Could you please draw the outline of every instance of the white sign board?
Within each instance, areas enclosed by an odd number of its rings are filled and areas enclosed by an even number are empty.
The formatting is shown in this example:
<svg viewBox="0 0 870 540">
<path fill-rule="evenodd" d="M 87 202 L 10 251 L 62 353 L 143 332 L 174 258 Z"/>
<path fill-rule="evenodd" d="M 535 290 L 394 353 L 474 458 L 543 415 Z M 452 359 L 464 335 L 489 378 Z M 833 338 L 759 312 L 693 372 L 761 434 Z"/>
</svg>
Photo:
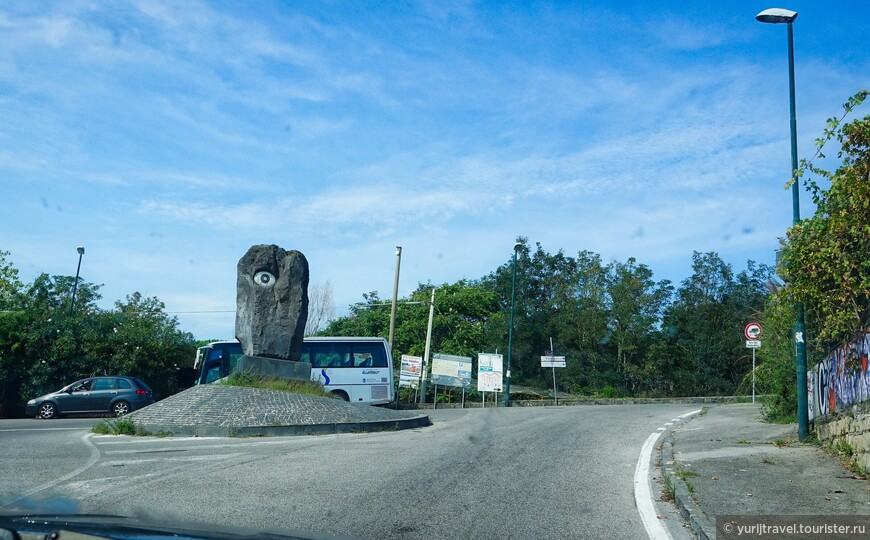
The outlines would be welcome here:
<svg viewBox="0 0 870 540">
<path fill-rule="evenodd" d="M 438 385 L 461 387 L 470 387 L 472 382 L 471 371 L 472 373 L 472 359 L 469 357 L 463 357 L 436 353 L 433 355 L 431 383 Z"/>
<path fill-rule="evenodd" d="M 759 340 L 747 340 L 746 343 L 746 348 L 761 348 L 761 341 Z"/>
<path fill-rule="evenodd" d="M 422 369 L 422 357 L 403 355 L 401 357 L 400 379 L 399 384 L 401 386 L 410 386 L 416 388 L 420 380 Z"/>
<path fill-rule="evenodd" d="M 566 367 L 566 357 L 562 356 L 541 356 L 541 367 L 557 367 L 562 368 Z"/>
<path fill-rule="evenodd" d="M 502 355 L 496 354 L 478 353 L 478 371 L 477 390 L 483 392 L 502 392 L 503 359 Z"/>
</svg>

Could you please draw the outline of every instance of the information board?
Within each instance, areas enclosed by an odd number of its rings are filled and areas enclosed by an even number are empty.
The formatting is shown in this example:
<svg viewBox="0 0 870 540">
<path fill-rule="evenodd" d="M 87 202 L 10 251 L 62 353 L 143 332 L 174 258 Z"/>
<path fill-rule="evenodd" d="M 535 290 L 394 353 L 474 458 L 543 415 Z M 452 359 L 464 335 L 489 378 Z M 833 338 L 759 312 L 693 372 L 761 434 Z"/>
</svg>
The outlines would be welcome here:
<svg viewBox="0 0 870 540">
<path fill-rule="evenodd" d="M 502 392 L 503 360 L 502 355 L 498 354 L 478 353 L 478 372 L 477 387 L 478 391 L 487 392 Z"/>
<path fill-rule="evenodd" d="M 436 353 L 433 355 L 431 383 L 439 385 L 468 388 L 472 386 L 472 359 L 469 357 L 465 357 Z"/>
<path fill-rule="evenodd" d="M 418 385 L 420 380 L 422 369 L 422 357 L 403 355 L 401 357 L 400 377 L 399 386 L 408 386 L 416 388 Z"/>
</svg>

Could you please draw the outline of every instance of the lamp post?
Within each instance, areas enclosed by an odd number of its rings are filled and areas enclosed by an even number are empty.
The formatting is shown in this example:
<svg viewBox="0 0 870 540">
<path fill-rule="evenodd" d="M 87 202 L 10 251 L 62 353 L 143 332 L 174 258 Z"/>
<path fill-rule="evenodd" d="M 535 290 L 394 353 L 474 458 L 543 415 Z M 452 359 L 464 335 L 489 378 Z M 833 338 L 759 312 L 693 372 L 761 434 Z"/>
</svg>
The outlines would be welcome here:
<svg viewBox="0 0 870 540">
<path fill-rule="evenodd" d="M 86 249 L 82 246 L 78 246 L 77 250 L 79 257 L 74 285 L 72 293 L 70 306 L 69 310 L 69 314 L 71 317 L 73 313 L 73 309 L 77 287 L 77 283 L 79 278 L 82 257 Z"/>
<path fill-rule="evenodd" d="M 524 244 L 517 242 L 514 247 L 513 260 L 513 272 L 511 294 L 511 304 L 509 322 L 509 337 L 507 358 L 506 375 L 503 402 L 505 407 L 511 407 L 510 398 L 511 366 L 512 348 L 513 319 L 514 315 L 515 297 L 516 268 L 517 260 L 517 251 Z"/>
<path fill-rule="evenodd" d="M 776 24 L 787 23 L 789 76 L 790 126 L 792 171 L 791 175 L 792 187 L 793 224 L 797 225 L 800 221 L 799 198 L 799 184 L 796 173 L 798 169 L 795 98 L 793 23 L 797 16 L 797 12 L 779 8 L 771 8 L 761 12 L 755 17 L 759 22 Z M 798 411 L 798 432 L 799 438 L 802 442 L 809 436 L 807 381 L 807 362 L 805 336 L 804 311 L 803 303 L 799 301 L 796 307 L 796 320 L 794 330 L 797 385 Z"/>
</svg>

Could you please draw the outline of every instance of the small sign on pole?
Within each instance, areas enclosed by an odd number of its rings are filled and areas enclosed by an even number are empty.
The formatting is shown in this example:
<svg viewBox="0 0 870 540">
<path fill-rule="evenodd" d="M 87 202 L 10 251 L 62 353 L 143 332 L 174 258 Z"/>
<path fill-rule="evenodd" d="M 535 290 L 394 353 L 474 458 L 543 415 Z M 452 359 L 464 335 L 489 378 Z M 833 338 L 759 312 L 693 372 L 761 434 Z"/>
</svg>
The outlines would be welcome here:
<svg viewBox="0 0 870 540">
<path fill-rule="evenodd" d="M 541 367 L 549 367 L 553 368 L 557 367 L 562 368 L 566 367 L 566 357 L 562 356 L 541 356 Z"/>
<path fill-rule="evenodd" d="M 750 323 L 745 326 L 744 334 L 747 339 L 746 343 L 746 347 L 752 349 L 752 403 L 755 403 L 756 388 L 755 385 L 756 356 L 756 349 L 761 348 L 761 341 L 760 339 L 763 333 L 763 328 L 761 324 L 757 323 Z"/>
</svg>

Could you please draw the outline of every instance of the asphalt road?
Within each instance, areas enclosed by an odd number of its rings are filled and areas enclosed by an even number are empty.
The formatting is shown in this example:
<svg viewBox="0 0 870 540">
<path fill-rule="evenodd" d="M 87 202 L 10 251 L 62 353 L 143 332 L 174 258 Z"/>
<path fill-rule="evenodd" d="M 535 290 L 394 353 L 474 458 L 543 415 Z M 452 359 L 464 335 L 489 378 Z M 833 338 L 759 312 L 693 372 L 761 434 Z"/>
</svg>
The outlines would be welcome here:
<svg viewBox="0 0 870 540">
<path fill-rule="evenodd" d="M 687 405 L 630 405 L 433 411 L 431 427 L 400 432 L 252 439 L 194 438 L 175 439 L 99 436 L 87 432 L 96 419 L 0 421 L 0 505 L 43 505 L 60 510 L 118 514 L 263 528 L 278 527 L 363 538 L 620 538 L 647 538 L 635 501 L 634 476 L 642 446 L 650 434 L 680 414 L 698 408 Z M 655 509 L 676 539 L 690 537 L 667 503 L 656 503 Z"/>
</svg>

